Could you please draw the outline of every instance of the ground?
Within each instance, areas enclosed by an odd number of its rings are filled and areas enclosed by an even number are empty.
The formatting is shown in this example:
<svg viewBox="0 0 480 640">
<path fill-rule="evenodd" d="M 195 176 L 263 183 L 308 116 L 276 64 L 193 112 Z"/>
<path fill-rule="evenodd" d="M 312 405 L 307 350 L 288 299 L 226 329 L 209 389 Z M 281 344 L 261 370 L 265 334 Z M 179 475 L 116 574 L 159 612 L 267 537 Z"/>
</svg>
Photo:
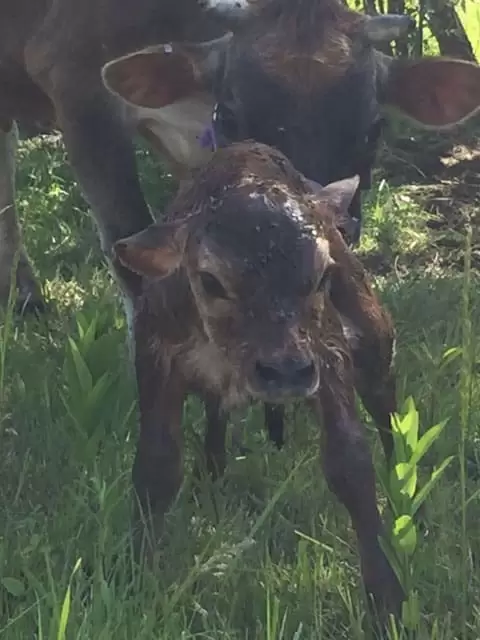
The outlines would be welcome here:
<svg viewBox="0 0 480 640">
<path fill-rule="evenodd" d="M 43 318 L 20 322 L 8 316 L 0 318 L 0 503 L 3 527 L 0 531 L 0 637 L 8 640 L 81 638 L 87 640 L 207 639 L 362 639 L 361 620 L 364 611 L 354 539 L 344 511 L 328 492 L 317 458 L 318 431 L 301 411 L 289 416 L 287 446 L 279 453 L 265 441 L 259 409 L 232 417 L 253 453 L 241 458 L 232 443 L 225 481 L 213 489 L 206 480 L 193 502 L 189 476 L 168 520 L 168 534 L 160 554 L 161 570 L 141 573 L 132 563 L 129 555 L 130 471 L 136 433 L 134 390 L 127 357 L 125 324 L 115 287 L 102 261 L 95 229 L 72 178 L 60 140 L 46 137 L 22 142 L 17 186 L 27 245 L 44 282 L 51 309 Z M 427 499 L 428 535 L 420 536 L 411 564 L 412 586 L 418 591 L 421 615 L 418 639 L 479 638 L 480 630 L 478 555 L 480 551 L 478 482 L 480 475 L 480 399 L 475 342 L 480 333 L 479 253 L 480 141 L 474 126 L 439 136 L 395 129 L 388 134 L 379 158 L 374 188 L 366 203 L 366 231 L 359 253 L 374 275 L 377 288 L 394 315 L 398 333 L 397 365 L 400 401 L 412 395 L 420 414 L 421 431 L 445 419 L 447 425 L 422 462 L 422 478 L 451 454 L 455 457 Z M 142 147 L 138 151 L 148 198 L 160 211 L 172 185 Z M 199 446 L 203 415 L 193 400 L 184 414 L 189 468 Z M 464 266 L 468 222 L 472 227 L 472 271 Z M 375 432 L 365 416 L 377 463 L 382 460 Z M 467 345 L 461 355 L 448 349 Z"/>
</svg>

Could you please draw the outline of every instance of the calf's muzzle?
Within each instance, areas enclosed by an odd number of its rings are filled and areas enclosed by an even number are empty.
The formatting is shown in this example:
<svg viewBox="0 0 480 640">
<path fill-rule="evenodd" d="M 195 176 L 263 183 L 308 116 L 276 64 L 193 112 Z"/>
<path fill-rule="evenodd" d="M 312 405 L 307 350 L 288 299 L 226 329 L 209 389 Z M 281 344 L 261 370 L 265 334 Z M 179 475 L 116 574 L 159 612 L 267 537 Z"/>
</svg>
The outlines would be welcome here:
<svg viewBox="0 0 480 640">
<path fill-rule="evenodd" d="M 256 394 L 273 401 L 297 397 L 306 397 L 315 392 L 318 386 L 318 373 L 313 359 L 309 356 L 295 355 L 284 355 L 265 359 L 256 359 L 252 376 L 253 388 Z"/>
</svg>

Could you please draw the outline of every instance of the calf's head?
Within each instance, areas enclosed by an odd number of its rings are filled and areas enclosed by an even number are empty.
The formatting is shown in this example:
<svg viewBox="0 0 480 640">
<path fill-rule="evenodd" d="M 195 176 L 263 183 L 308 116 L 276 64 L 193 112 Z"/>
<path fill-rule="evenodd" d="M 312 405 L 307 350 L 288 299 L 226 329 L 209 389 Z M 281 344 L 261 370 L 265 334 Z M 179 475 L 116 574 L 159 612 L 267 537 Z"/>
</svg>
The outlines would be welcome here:
<svg viewBox="0 0 480 640">
<path fill-rule="evenodd" d="M 283 181 L 284 175 L 277 169 L 277 175 L 266 181 L 256 177 L 263 167 L 250 174 L 252 147 L 246 144 L 219 151 L 212 162 L 201 172 L 181 201 L 190 203 L 180 219 L 161 224 L 155 224 L 135 236 L 118 242 L 115 248 L 117 256 L 125 266 L 145 276 L 162 280 L 180 268 L 194 302 L 195 318 L 184 318 L 194 327 L 200 325 L 205 340 L 220 353 L 243 392 L 250 396 L 274 402 L 314 394 L 319 384 L 319 347 L 322 342 L 325 299 L 328 294 L 329 280 L 334 265 L 325 236 L 325 221 L 345 213 L 358 185 L 358 177 L 336 182 L 315 193 L 309 192 L 306 183 L 297 181 L 296 187 Z M 269 166 L 275 167 L 274 159 L 286 160 L 279 154 L 273 156 L 256 144 L 253 148 Z M 232 158 L 237 168 L 230 173 Z M 203 194 L 199 199 L 196 187 Z"/>
<path fill-rule="evenodd" d="M 384 116 L 383 107 L 394 107 L 421 126 L 441 129 L 456 124 L 473 114 L 480 107 L 480 67 L 471 63 L 440 58 L 426 58 L 418 60 L 392 59 L 374 49 L 374 43 L 398 38 L 411 24 L 406 15 L 368 17 L 350 10 L 339 0 L 200 0 L 207 10 L 222 15 L 229 32 L 224 38 L 203 44 L 169 43 L 146 49 L 108 63 L 103 69 L 103 78 L 108 89 L 135 110 L 139 118 L 152 118 L 167 106 L 199 105 L 203 101 L 215 106 L 213 128 L 217 144 L 222 145 L 250 138 L 280 149 L 306 177 L 323 185 L 356 174 L 360 175 L 360 189 L 369 188 L 371 170 Z M 360 200 L 358 192 L 350 204 L 350 215 L 360 219 Z"/>
</svg>

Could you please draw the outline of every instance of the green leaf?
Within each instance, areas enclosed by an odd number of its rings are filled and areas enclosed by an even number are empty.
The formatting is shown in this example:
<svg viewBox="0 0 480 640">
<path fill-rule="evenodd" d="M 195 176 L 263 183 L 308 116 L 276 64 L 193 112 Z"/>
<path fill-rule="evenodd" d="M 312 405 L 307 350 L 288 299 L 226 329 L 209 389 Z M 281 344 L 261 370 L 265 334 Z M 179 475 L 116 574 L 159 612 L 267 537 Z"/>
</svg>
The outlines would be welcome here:
<svg viewBox="0 0 480 640">
<path fill-rule="evenodd" d="M 86 330 L 81 341 L 82 352 L 86 357 L 91 347 L 94 343 L 97 335 L 97 316 L 94 316 L 91 321 Z"/>
<path fill-rule="evenodd" d="M 398 484 L 398 489 L 401 494 L 406 495 L 412 498 L 415 493 L 417 482 L 417 474 L 416 467 L 410 463 L 400 463 L 395 465 L 393 472 L 394 471 Z"/>
<path fill-rule="evenodd" d="M 402 622 L 409 630 L 413 631 L 417 629 L 420 621 L 420 607 L 418 595 L 419 594 L 415 591 L 409 593 L 407 600 L 402 603 Z"/>
<path fill-rule="evenodd" d="M 393 538 L 396 545 L 402 552 L 409 556 L 412 556 L 416 548 L 417 539 L 416 528 L 410 515 L 403 515 L 396 519 L 393 528 Z"/>
<path fill-rule="evenodd" d="M 424 456 L 432 445 L 438 438 L 449 420 L 444 420 L 438 424 L 433 426 L 429 429 L 423 435 L 420 439 L 410 460 L 410 464 L 417 464 Z"/>
<path fill-rule="evenodd" d="M 415 449 L 418 437 L 419 419 L 418 410 L 417 412 L 413 398 L 410 395 L 405 402 L 402 411 L 403 416 L 398 416 L 397 430 L 402 434 L 405 441 L 412 452 Z"/>
<path fill-rule="evenodd" d="M 101 406 L 107 394 L 109 388 L 113 382 L 113 378 L 108 371 L 98 379 L 85 400 L 90 410 L 94 409 L 98 406 Z"/>
<path fill-rule="evenodd" d="M 65 640 L 65 634 L 70 612 L 71 592 L 71 585 L 69 584 L 63 601 L 58 630 L 57 636 L 57 640 Z"/>
<path fill-rule="evenodd" d="M 442 369 L 457 358 L 462 354 L 462 347 L 453 347 L 448 349 L 444 353 L 442 357 L 442 361 L 441 368 Z"/>
<path fill-rule="evenodd" d="M 395 431 L 392 425 L 392 432 L 394 443 L 395 460 L 398 462 L 408 462 L 409 457 L 409 453 L 407 450 L 405 438 L 403 434 L 398 430 Z M 392 415 L 392 421 L 396 418 Z"/>
<path fill-rule="evenodd" d="M 92 377 L 88 368 L 82 356 L 79 351 L 78 347 L 72 338 L 68 338 L 70 347 L 70 351 L 75 368 L 77 378 L 83 393 L 89 393 L 92 387 Z"/>
<path fill-rule="evenodd" d="M 72 572 L 68 586 L 65 595 L 62 606 L 59 623 L 59 626 L 57 634 L 57 640 L 65 640 L 66 634 L 66 629 L 69 618 L 70 611 L 71 597 L 71 584 L 73 577 L 81 565 L 81 558 L 79 558 L 76 563 Z"/>
<path fill-rule="evenodd" d="M 414 515 L 418 510 L 438 481 L 448 465 L 453 460 L 454 456 L 450 456 L 444 460 L 438 468 L 433 471 L 431 476 L 427 483 L 424 485 L 414 498 L 412 508 L 412 515 Z"/>
<path fill-rule="evenodd" d="M 18 597 L 24 594 L 25 590 L 25 587 L 22 581 L 12 577 L 6 577 L 1 580 L 2 587 L 3 586 L 9 594 L 15 597 Z"/>
<path fill-rule="evenodd" d="M 480 495 L 480 488 L 479 488 L 468 498 L 465 504 L 465 506 L 468 506 L 470 502 L 471 502 L 477 499 Z"/>
</svg>

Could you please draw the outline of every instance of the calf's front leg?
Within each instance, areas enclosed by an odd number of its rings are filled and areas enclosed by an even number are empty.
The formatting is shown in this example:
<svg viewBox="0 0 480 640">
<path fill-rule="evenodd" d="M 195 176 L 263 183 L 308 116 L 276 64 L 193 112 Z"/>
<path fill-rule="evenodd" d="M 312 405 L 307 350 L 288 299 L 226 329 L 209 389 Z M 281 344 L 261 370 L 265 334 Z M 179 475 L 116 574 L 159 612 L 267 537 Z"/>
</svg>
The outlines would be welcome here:
<svg viewBox="0 0 480 640">
<path fill-rule="evenodd" d="M 135 351 L 135 369 L 138 391 L 140 419 L 140 430 L 132 474 L 136 497 L 134 513 L 134 524 L 136 528 L 135 545 L 137 553 L 146 528 L 139 526 L 142 522 L 151 525 L 150 551 L 154 550 L 155 544 L 163 529 L 164 516 L 177 494 L 183 479 L 183 449 L 182 426 L 183 405 L 186 394 L 184 382 L 174 363 L 168 360 L 167 355 L 152 348 L 152 332 L 148 331 L 148 326 L 141 314 L 136 316 L 134 327 Z"/>
<path fill-rule="evenodd" d="M 340 349 L 328 350 L 322 357 L 321 386 L 313 404 L 315 413 L 324 425 L 322 451 L 323 467 L 329 487 L 348 511 L 356 534 L 365 589 L 373 598 L 376 610 L 380 613 L 399 613 L 403 595 L 401 587 L 380 545 L 379 538 L 382 534 L 383 527 L 376 502 L 375 473 L 364 429 L 356 414 L 354 398 L 353 369 L 346 344 L 340 344 Z"/>
</svg>

